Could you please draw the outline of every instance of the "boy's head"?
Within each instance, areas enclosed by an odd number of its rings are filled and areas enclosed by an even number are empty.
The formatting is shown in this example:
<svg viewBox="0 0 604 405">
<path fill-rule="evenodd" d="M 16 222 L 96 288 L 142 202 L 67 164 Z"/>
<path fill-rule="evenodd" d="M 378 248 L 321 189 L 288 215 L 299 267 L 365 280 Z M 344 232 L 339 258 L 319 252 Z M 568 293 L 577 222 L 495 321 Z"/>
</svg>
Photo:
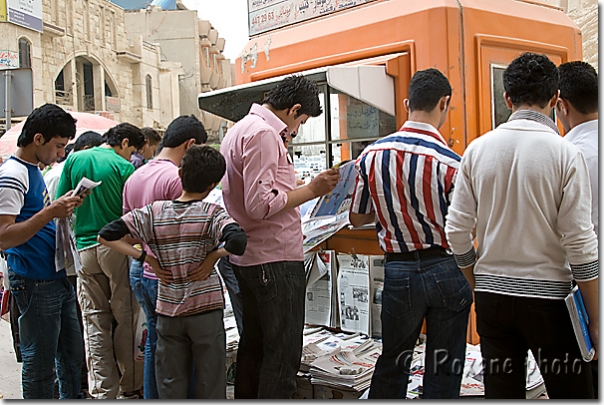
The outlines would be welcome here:
<svg viewBox="0 0 604 405">
<path fill-rule="evenodd" d="M 76 152 L 94 147 L 99 146 L 103 143 L 103 137 L 96 132 L 92 131 L 86 131 L 79 136 L 76 140 L 74 144 L 74 152 Z"/>
<path fill-rule="evenodd" d="M 226 171 L 226 165 L 225 160 L 221 153 L 212 147 L 203 145 L 194 145 L 186 150 L 181 164 L 180 173 L 183 190 L 190 193 L 203 193 L 212 189 L 220 182 Z"/>
<path fill-rule="evenodd" d="M 314 82 L 300 75 L 293 75 L 285 78 L 279 83 L 265 96 L 264 103 L 269 105 L 275 110 L 280 112 L 279 117 L 288 126 L 289 134 L 295 134 L 301 124 L 305 123 L 309 117 L 316 117 L 322 114 L 322 108 L 320 104 L 318 88 Z"/>
<path fill-rule="evenodd" d="M 113 147 L 117 154 L 129 161 L 130 161 L 132 154 L 144 146 L 146 139 L 141 129 L 129 123 L 122 123 L 109 129 L 103 136 L 104 142 Z"/>
<path fill-rule="evenodd" d="M 140 151 L 140 155 L 141 154 L 145 160 L 151 159 L 154 155 L 161 139 L 160 135 L 157 131 L 149 127 L 145 127 L 141 129 L 146 139 L 146 142 L 144 146 Z"/>
<path fill-rule="evenodd" d="M 557 105 L 557 115 L 567 132 L 571 129 L 570 114 L 574 114 L 580 117 L 579 121 L 583 121 L 587 118 L 593 118 L 584 116 L 594 115 L 597 119 L 598 107 L 598 74 L 593 66 L 583 61 L 572 61 L 560 65 L 558 69 L 560 77 L 560 93 Z"/>
<path fill-rule="evenodd" d="M 176 148 L 185 145 L 185 149 L 194 144 L 204 144 L 207 140 L 207 133 L 202 123 L 195 116 L 191 115 L 189 116 L 180 116 L 173 120 L 168 126 L 161 140 L 160 148 Z"/>
<path fill-rule="evenodd" d="M 45 165 L 49 165 L 65 156 L 65 147 L 70 139 L 74 138 L 76 131 L 76 120 L 71 115 L 61 108 L 53 104 L 45 104 L 40 107 L 34 109 L 27 119 L 17 141 L 17 146 L 21 148 L 30 148 L 34 153 L 37 160 Z"/>
<path fill-rule="evenodd" d="M 513 60 L 503 73 L 504 96 L 509 107 L 517 109 L 521 106 L 537 107 L 544 110 L 550 103 L 553 108 L 554 97 L 557 97 L 559 86 L 559 75 L 558 70 L 554 63 L 545 55 L 526 52 Z"/>
</svg>

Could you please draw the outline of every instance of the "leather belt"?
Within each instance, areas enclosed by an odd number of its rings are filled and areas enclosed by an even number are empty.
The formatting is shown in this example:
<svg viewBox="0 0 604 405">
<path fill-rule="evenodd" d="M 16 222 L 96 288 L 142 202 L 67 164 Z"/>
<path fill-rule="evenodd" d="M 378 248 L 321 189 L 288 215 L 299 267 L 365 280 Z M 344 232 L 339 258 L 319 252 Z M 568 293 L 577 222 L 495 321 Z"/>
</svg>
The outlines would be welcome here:
<svg viewBox="0 0 604 405">
<path fill-rule="evenodd" d="M 395 253 L 385 253 L 385 262 L 398 261 L 416 261 L 418 260 L 436 257 L 451 257 L 451 253 L 445 249 L 439 246 L 433 246 L 433 247 L 426 249 L 409 252 Z"/>
</svg>

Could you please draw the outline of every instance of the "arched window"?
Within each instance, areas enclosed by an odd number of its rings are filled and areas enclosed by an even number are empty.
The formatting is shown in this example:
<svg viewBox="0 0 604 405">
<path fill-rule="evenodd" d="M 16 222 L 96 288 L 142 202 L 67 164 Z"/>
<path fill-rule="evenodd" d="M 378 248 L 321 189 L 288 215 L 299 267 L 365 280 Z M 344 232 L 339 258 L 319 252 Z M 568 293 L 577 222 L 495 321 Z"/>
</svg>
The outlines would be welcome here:
<svg viewBox="0 0 604 405">
<path fill-rule="evenodd" d="M 27 39 L 22 37 L 18 40 L 19 52 L 19 68 L 31 68 L 31 44 Z"/>
<path fill-rule="evenodd" d="M 152 87 L 152 79 L 150 75 L 146 75 L 146 85 L 147 105 L 147 109 L 153 109 Z"/>
</svg>

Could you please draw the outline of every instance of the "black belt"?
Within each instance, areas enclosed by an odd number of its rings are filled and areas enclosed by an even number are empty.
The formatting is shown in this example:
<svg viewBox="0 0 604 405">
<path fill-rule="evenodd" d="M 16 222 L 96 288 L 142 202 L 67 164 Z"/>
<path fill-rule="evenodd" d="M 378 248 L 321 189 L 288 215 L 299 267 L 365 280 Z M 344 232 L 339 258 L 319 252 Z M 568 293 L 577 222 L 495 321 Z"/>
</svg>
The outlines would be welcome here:
<svg viewBox="0 0 604 405">
<path fill-rule="evenodd" d="M 439 246 L 435 246 L 427 249 L 419 250 L 410 252 L 396 253 L 385 253 L 385 262 L 398 261 L 415 261 L 435 257 L 451 257 L 452 254 L 445 249 Z"/>
</svg>

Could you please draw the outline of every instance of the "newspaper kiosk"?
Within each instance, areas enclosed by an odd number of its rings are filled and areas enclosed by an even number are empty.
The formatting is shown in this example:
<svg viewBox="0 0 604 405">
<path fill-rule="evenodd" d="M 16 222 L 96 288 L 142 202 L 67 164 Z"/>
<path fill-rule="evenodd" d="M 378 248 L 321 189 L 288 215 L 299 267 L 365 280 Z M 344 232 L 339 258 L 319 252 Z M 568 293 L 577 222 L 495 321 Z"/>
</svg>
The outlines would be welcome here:
<svg viewBox="0 0 604 405">
<path fill-rule="evenodd" d="M 263 1 L 249 0 L 250 40 L 235 63 L 237 86 L 199 95 L 199 108 L 234 122 L 245 116 L 253 102 L 261 103 L 264 95 L 282 76 L 295 73 L 304 75 L 318 82 L 324 115 L 308 120 L 290 146 L 296 165 L 311 175 L 342 161 L 356 158 L 368 144 L 397 130 L 407 118 L 403 105 L 410 79 L 415 71 L 432 67 L 439 69 L 450 79 L 453 90 L 448 117 L 441 130 L 450 147 L 461 155 L 472 140 L 507 120 L 510 113 L 503 100 L 502 74 L 506 66 L 519 54 L 526 51 L 544 53 L 557 64 L 582 58 L 582 41 L 580 29 L 559 9 L 537 0 L 275 0 Z M 336 251 L 378 255 L 383 253 L 379 247 L 374 229 L 349 229 L 345 228 L 327 240 L 322 246 Z M 475 344 L 478 340 L 472 311 L 468 332 L 468 342 Z"/>
</svg>

